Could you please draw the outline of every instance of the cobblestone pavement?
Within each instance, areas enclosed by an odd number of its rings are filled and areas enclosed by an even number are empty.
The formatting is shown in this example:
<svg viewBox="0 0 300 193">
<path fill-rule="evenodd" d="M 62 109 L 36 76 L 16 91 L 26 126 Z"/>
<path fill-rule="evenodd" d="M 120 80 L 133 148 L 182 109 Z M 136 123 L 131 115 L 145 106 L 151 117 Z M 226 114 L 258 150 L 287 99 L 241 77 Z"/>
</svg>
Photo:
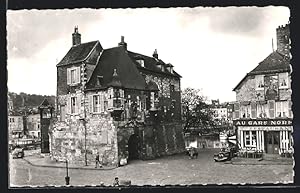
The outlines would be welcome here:
<svg viewBox="0 0 300 193">
<path fill-rule="evenodd" d="M 76 186 L 81 185 L 99 185 L 101 181 L 107 186 L 112 185 L 114 177 L 118 176 L 120 180 L 131 180 L 132 185 L 174 185 L 178 184 L 182 185 L 199 184 L 242 184 L 246 183 L 250 184 L 273 183 L 288 183 L 293 181 L 293 165 L 237 165 L 220 163 L 214 162 L 213 155 L 217 150 L 204 149 L 199 151 L 199 155 L 198 159 L 189 159 L 186 155 L 180 154 L 147 161 L 136 160 L 125 166 L 110 170 L 95 170 L 69 169 L 70 185 Z M 65 184 L 66 168 L 36 167 L 32 166 L 22 159 L 10 159 L 10 183 L 11 187 L 32 185 L 37 186 L 54 185 L 61 186 Z"/>
</svg>

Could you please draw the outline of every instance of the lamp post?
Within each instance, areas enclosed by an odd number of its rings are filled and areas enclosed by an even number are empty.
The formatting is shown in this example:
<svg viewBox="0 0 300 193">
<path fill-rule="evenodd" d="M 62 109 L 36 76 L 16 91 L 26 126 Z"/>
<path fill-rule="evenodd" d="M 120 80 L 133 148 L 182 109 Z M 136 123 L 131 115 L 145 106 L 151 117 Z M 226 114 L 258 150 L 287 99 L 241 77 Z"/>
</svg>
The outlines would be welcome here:
<svg viewBox="0 0 300 193">
<path fill-rule="evenodd" d="M 69 175 L 68 174 L 68 160 L 66 160 L 66 175 L 65 179 L 66 185 L 69 185 L 70 179 Z"/>
</svg>

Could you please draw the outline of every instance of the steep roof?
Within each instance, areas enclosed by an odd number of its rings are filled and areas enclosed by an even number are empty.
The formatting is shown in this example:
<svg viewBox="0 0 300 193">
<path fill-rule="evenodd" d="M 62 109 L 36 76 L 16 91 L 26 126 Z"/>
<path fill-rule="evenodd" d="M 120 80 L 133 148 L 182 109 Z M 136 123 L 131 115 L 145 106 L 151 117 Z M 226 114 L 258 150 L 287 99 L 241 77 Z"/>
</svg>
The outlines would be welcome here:
<svg viewBox="0 0 300 193">
<path fill-rule="evenodd" d="M 146 84 L 145 80 L 138 70 L 136 66 L 128 55 L 128 53 L 124 47 L 120 46 L 121 47 L 116 47 L 108 49 L 103 50 L 102 54 L 98 62 L 96 67 L 93 72 L 91 77 L 87 84 L 87 89 L 91 89 L 96 88 L 97 76 L 102 76 L 101 87 L 107 87 L 111 83 L 113 79 L 114 70 L 115 68 L 122 86 L 126 88 L 133 89 L 146 90 Z"/>
<path fill-rule="evenodd" d="M 141 54 L 129 51 L 128 50 L 128 54 L 131 59 L 138 67 L 142 68 L 141 65 L 135 60 L 139 59 L 143 59 L 144 61 L 144 66 L 143 68 L 154 72 L 160 73 L 167 74 L 172 76 L 181 77 L 178 73 L 173 70 L 173 74 L 170 72 L 166 70 L 163 72 L 158 68 L 157 64 L 159 63 L 166 66 L 172 66 L 173 68 L 173 65 L 164 63 L 161 59 L 157 59 L 153 57 L 151 57 Z"/>
<path fill-rule="evenodd" d="M 273 51 L 268 57 L 267 56 L 264 60 L 260 62 L 258 66 L 257 66 L 251 71 L 245 75 L 245 76 L 238 84 L 233 90 L 234 91 L 239 88 L 244 81 L 251 75 L 267 74 L 274 73 L 285 72 L 289 72 L 290 70 L 290 61 L 289 59 L 284 57 L 285 56 L 281 54 L 277 51 Z"/>
<path fill-rule="evenodd" d="M 284 55 L 281 54 L 277 51 L 275 51 L 273 52 L 261 62 L 260 62 L 258 66 L 253 69 L 249 74 L 260 74 L 271 73 L 276 72 L 289 71 L 290 67 L 289 65 L 290 63 L 289 59 L 284 58 Z"/>
<path fill-rule="evenodd" d="M 91 42 L 84 43 L 74 46 L 71 47 L 71 48 L 61 61 L 57 64 L 57 66 L 61 66 L 70 64 L 72 63 L 81 62 L 85 60 L 96 46 L 98 43 L 100 46 L 102 50 L 102 47 L 99 41 L 93 41 Z"/>
</svg>

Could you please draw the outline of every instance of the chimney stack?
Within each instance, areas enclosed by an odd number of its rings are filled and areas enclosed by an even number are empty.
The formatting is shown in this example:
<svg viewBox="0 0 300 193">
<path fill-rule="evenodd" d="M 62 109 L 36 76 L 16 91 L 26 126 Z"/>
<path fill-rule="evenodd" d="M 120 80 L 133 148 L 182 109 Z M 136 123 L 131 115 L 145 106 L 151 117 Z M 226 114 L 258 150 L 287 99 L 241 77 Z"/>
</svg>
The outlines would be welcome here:
<svg viewBox="0 0 300 193">
<path fill-rule="evenodd" d="M 117 44 L 119 45 L 117 46 L 122 46 L 126 49 L 124 50 L 127 50 L 127 44 L 124 40 L 124 36 L 121 36 L 121 42 Z"/>
<path fill-rule="evenodd" d="M 82 34 L 78 33 L 78 26 L 75 26 L 74 31 L 74 33 L 72 35 L 72 45 L 75 46 L 81 44 L 81 35 Z"/>
<path fill-rule="evenodd" d="M 157 50 L 156 48 L 153 54 L 153 57 L 157 59 L 158 59 L 158 55 Z"/>
</svg>

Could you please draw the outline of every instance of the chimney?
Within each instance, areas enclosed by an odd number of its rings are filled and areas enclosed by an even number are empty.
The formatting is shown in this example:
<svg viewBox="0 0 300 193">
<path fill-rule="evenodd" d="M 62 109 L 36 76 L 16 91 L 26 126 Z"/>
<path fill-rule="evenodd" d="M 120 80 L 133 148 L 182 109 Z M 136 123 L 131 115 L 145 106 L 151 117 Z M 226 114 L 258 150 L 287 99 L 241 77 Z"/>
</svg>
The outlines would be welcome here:
<svg viewBox="0 0 300 193">
<path fill-rule="evenodd" d="M 283 25 L 278 27 L 276 30 L 277 42 L 277 51 L 282 54 L 288 57 L 289 57 L 290 53 L 290 33 L 289 24 L 288 24 L 284 26 Z"/>
<path fill-rule="evenodd" d="M 153 57 L 157 59 L 158 59 L 158 55 L 157 50 L 156 48 L 153 54 Z"/>
<path fill-rule="evenodd" d="M 126 49 L 124 50 L 127 50 L 127 44 L 124 40 L 124 36 L 121 36 L 121 42 L 117 44 L 119 45 L 117 46 L 122 46 Z"/>
<path fill-rule="evenodd" d="M 81 44 L 81 35 L 82 34 L 78 33 L 78 26 L 75 26 L 74 31 L 74 33 L 72 35 L 72 45 L 75 46 Z"/>
</svg>

